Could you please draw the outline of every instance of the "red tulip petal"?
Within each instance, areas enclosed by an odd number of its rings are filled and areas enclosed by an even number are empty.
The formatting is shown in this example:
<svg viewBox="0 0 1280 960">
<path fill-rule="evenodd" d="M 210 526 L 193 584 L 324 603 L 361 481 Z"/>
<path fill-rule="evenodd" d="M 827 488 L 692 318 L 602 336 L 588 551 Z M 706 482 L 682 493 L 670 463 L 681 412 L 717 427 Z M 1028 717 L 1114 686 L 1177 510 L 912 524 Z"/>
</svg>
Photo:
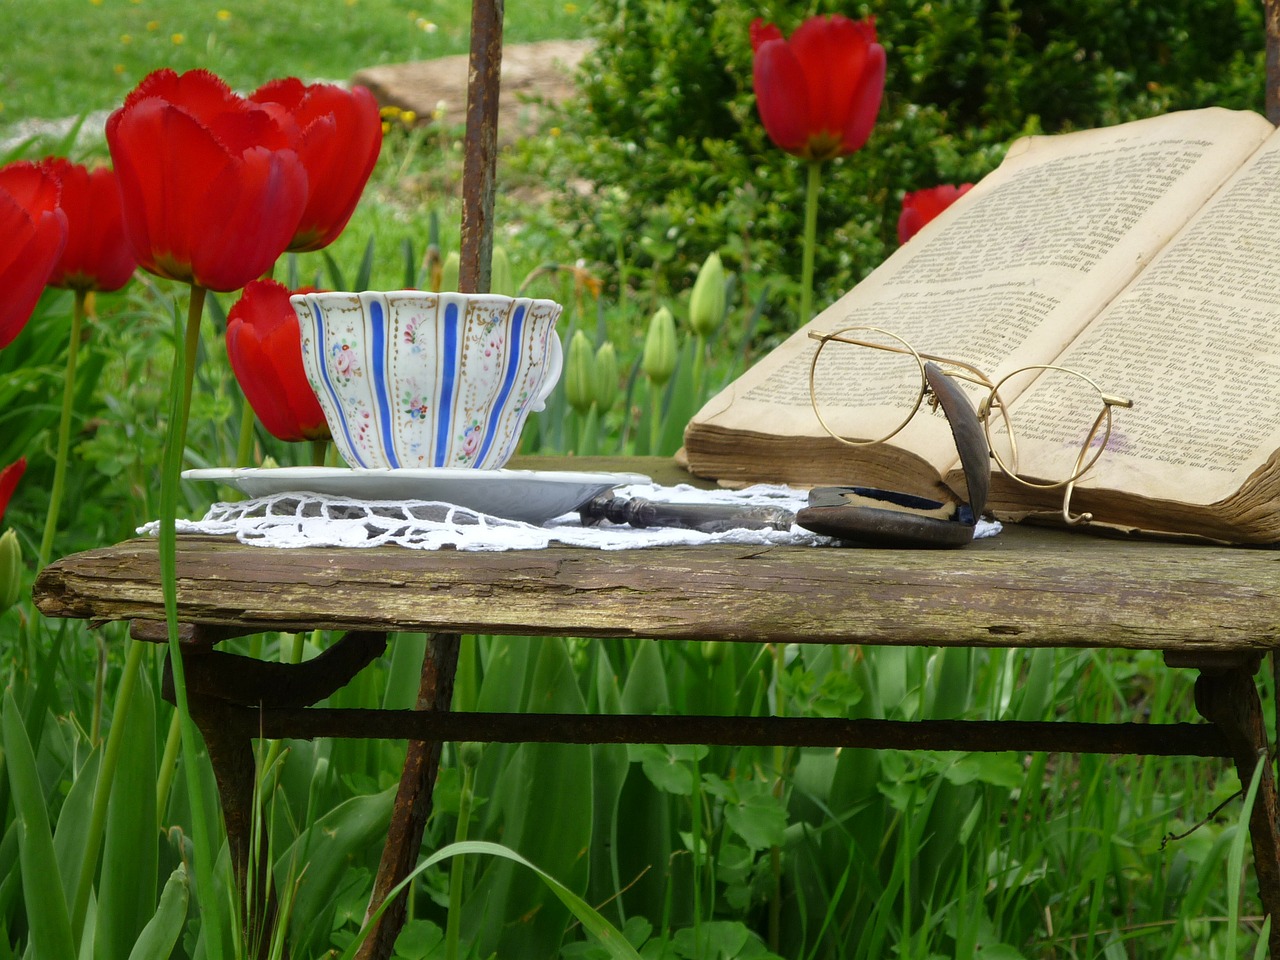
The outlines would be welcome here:
<svg viewBox="0 0 1280 960">
<path fill-rule="evenodd" d="M 835 152 L 851 152 L 836 145 L 844 140 L 843 133 L 853 119 L 852 113 L 858 103 L 864 75 L 868 68 L 870 43 L 866 26 L 839 15 L 813 17 L 805 21 L 791 37 L 790 44 L 805 72 L 810 98 L 811 133 L 833 142 L 826 148 Z"/>
<path fill-rule="evenodd" d="M 874 127 L 883 96 L 886 68 L 886 55 L 883 47 L 874 43 L 869 49 L 867 60 L 855 94 L 849 106 L 849 111 L 842 133 L 843 152 L 851 153 L 863 148 Z"/>
<path fill-rule="evenodd" d="M 357 86 L 347 90 L 332 84 L 304 85 L 294 77 L 267 83 L 250 97 L 256 102 L 289 110 L 301 131 L 297 149 L 309 176 L 309 200 L 289 249 L 298 252 L 318 250 L 335 240 L 351 217 L 375 165 L 382 145 L 382 124 L 376 99 L 366 88 Z"/>
<path fill-rule="evenodd" d="M 194 281 L 192 263 L 196 250 L 203 245 L 206 225 L 222 216 L 225 197 L 209 194 L 210 185 L 234 172 L 232 158 L 200 122 L 178 107 L 157 99 L 142 100 L 113 114 L 107 125 L 107 139 L 119 181 L 129 239 L 140 264 L 152 273 L 186 282 Z M 166 144 L 166 150 L 156 150 L 156 144 Z"/>
<path fill-rule="evenodd" d="M 274 280 L 252 281 L 228 314 L 227 347 L 233 370 L 255 413 L 268 431 L 282 440 L 328 439 L 329 433 L 323 412 L 306 378 L 302 360 L 300 333 L 287 288 Z"/>
<path fill-rule="evenodd" d="M 770 40 L 782 40 L 783 38 L 780 30 L 775 24 L 767 22 L 757 16 L 751 23 L 749 29 L 751 44 L 753 51 L 757 51 L 762 44 Z"/>
<path fill-rule="evenodd" d="M 19 161 L 0 167 L 0 190 L 6 193 L 20 206 L 27 210 L 34 220 L 39 213 L 55 209 L 60 205 L 61 189 L 57 179 L 31 161 Z"/>
<path fill-rule="evenodd" d="M 958 186 L 949 184 L 907 193 L 903 198 L 902 209 L 898 223 L 899 242 L 904 243 L 927 224 L 972 188 L 973 183 L 966 183 Z"/>
<path fill-rule="evenodd" d="M 168 68 L 152 72 L 127 96 L 121 110 L 127 112 L 143 100 L 154 98 L 181 105 L 198 116 L 210 117 L 234 107 L 236 96 L 226 83 L 210 71 L 199 69 L 180 74 Z"/>
<path fill-rule="evenodd" d="M 7 240 L 0 248 L 0 288 L 5 292 L 0 301 L 0 349 L 8 346 L 26 325 L 65 246 L 67 234 L 67 215 L 59 208 L 41 212 L 34 218 L 8 194 L 0 189 L 0 236 Z"/>
<path fill-rule="evenodd" d="M 112 291 L 121 288 L 132 275 L 137 265 L 124 231 L 123 216 L 119 188 L 113 171 L 105 167 L 89 170 L 62 157 L 50 157 L 40 162 L 40 166 L 54 175 L 61 184 L 61 206 L 68 218 L 68 242 L 56 267 L 49 279 L 49 285 L 74 289 Z"/>
<path fill-rule="evenodd" d="M 242 160 L 223 170 L 216 181 L 208 185 L 205 197 L 207 207 L 218 210 L 218 217 L 206 219 L 195 270 L 197 282 L 211 290 L 233 292 L 268 271 L 285 250 L 295 233 L 307 199 L 307 173 L 295 152 L 259 148 L 246 152 Z"/>
<path fill-rule="evenodd" d="M 270 332 L 263 342 L 263 348 L 272 356 L 277 375 L 277 384 L 283 405 L 287 408 L 291 422 L 300 439 L 328 438 L 328 426 L 322 409 L 306 377 L 302 363 L 301 344 L 296 322 L 287 326 L 282 324 Z M 294 317 L 291 306 L 290 315 Z"/>
<path fill-rule="evenodd" d="M 292 441 L 302 438 L 295 430 L 292 415 L 283 399 L 283 393 L 274 387 L 275 374 L 272 359 L 263 346 L 244 323 L 229 324 L 227 330 L 227 346 L 232 368 L 257 418 L 270 433 L 280 439 Z"/>
<path fill-rule="evenodd" d="M 0 470 L 0 520 L 2 520 L 13 493 L 26 468 L 26 460 L 23 456 L 13 463 Z"/>
<path fill-rule="evenodd" d="M 754 57 L 753 80 L 761 120 L 771 140 L 782 149 L 794 153 L 801 153 L 807 145 L 811 132 L 809 94 L 804 72 L 791 47 L 784 40 L 770 40 L 761 44 Z"/>
<path fill-rule="evenodd" d="M 806 20 L 793 33 L 789 42 L 793 52 L 803 69 L 810 98 L 811 133 L 834 133 L 842 128 L 848 102 L 865 56 L 865 47 L 847 17 L 817 16 Z"/>
<path fill-rule="evenodd" d="M 276 103 L 284 106 L 291 112 L 296 110 L 303 101 L 307 94 L 307 87 L 298 77 L 287 77 L 272 80 L 258 88 L 249 98 L 252 102 L 261 103 Z"/>
</svg>

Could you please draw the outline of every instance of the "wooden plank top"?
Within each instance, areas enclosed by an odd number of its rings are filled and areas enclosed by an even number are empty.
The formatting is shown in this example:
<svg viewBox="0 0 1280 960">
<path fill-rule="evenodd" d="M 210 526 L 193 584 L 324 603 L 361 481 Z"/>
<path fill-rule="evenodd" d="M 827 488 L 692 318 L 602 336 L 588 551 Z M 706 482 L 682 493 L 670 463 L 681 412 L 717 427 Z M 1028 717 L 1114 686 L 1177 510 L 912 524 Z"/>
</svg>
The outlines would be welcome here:
<svg viewBox="0 0 1280 960">
<path fill-rule="evenodd" d="M 181 536 L 178 545 L 180 619 L 244 633 L 265 630 L 341 629 L 898 645 L 1160 649 L 1188 656 L 1262 652 L 1280 644 L 1280 553 L 1213 546 L 1112 540 L 1074 533 L 1010 526 L 1000 536 L 951 551 L 833 548 L 713 546 L 606 551 L 564 547 L 499 553 L 418 550 L 395 547 L 360 549 L 281 549 L 242 545 L 228 538 Z M 40 574 L 34 591 L 38 608 L 48 616 L 104 620 L 164 620 L 155 540 L 137 539 L 59 559 Z"/>
</svg>

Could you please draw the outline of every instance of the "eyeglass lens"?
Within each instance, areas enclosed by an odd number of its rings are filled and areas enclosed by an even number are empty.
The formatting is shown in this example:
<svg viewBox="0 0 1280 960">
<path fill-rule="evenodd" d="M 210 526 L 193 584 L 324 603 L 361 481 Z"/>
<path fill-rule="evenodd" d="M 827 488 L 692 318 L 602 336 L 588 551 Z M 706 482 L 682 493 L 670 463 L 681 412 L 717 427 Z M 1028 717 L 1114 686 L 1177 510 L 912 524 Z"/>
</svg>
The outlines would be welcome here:
<svg viewBox="0 0 1280 960">
<path fill-rule="evenodd" d="M 1100 455 L 1107 436 L 1107 419 L 1103 415 L 1106 409 L 1097 387 L 1083 376 L 1068 370 L 1049 368 L 1027 370 L 1014 374 L 998 384 L 987 426 L 988 441 L 994 458 L 1010 474 L 1025 482 L 1043 485 L 1064 483 L 1083 474 Z M 999 415 L 1003 397 L 1017 395 L 1026 388 L 1026 392 L 1007 412 L 1009 418 Z M 1034 377 L 1034 387 L 1027 386 Z"/>
<path fill-rule="evenodd" d="M 817 351 L 812 368 L 812 395 L 815 407 L 830 430 L 848 440 L 873 441 L 887 438 L 912 418 L 922 401 L 923 375 L 920 363 L 903 342 L 884 332 L 867 328 L 854 328 L 838 334 L 840 338 L 814 345 Z M 875 345 L 878 349 L 847 342 L 853 340 Z"/>
</svg>

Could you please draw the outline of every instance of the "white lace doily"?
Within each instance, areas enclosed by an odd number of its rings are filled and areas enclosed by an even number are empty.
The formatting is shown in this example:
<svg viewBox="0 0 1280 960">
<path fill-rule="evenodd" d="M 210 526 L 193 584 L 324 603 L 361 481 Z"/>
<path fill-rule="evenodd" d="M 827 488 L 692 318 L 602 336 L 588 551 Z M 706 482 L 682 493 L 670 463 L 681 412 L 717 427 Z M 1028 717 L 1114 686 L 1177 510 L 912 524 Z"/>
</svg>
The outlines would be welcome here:
<svg viewBox="0 0 1280 960">
<path fill-rule="evenodd" d="M 234 535 L 241 543 L 274 547 L 373 547 L 391 544 L 420 549 L 451 547 L 461 550 L 494 551 L 543 548 L 555 544 L 610 549 L 718 543 L 773 545 L 829 545 L 837 542 L 793 525 L 790 530 L 736 529 L 712 534 L 680 528 L 639 528 L 605 522 L 584 527 L 576 513 L 568 513 L 541 526 L 493 517 L 450 504 L 428 501 L 371 501 L 301 492 L 275 494 L 242 501 L 214 503 L 202 520 L 177 520 L 177 532 L 213 535 Z M 634 484 L 618 488 L 617 496 L 686 503 L 711 502 L 752 506 L 765 505 L 797 510 L 807 504 L 807 491 L 779 485 L 759 485 L 739 490 L 706 490 L 687 485 Z M 999 524 L 981 525 L 975 536 L 990 536 L 999 531 Z M 138 529 L 140 534 L 157 535 L 157 520 Z"/>
</svg>

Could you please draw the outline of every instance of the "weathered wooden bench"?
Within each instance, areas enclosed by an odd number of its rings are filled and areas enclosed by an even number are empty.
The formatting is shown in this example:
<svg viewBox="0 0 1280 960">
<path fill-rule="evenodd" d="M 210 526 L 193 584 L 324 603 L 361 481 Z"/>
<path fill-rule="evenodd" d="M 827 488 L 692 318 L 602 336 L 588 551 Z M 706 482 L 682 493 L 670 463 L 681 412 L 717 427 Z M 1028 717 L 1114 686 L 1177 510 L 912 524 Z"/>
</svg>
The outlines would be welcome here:
<svg viewBox="0 0 1280 960">
<path fill-rule="evenodd" d="M 1008 528 L 999 536 L 956 551 L 717 546 L 608 551 L 566 548 L 488 554 L 404 549 L 286 550 L 246 546 L 225 538 L 182 536 L 178 544 L 178 591 L 190 709 L 209 747 L 237 865 L 246 871 L 253 781 L 253 738 L 403 738 L 412 741 L 374 894 L 379 899 L 411 869 L 418 854 L 443 741 L 768 744 L 980 751 L 1001 750 L 1229 757 L 1246 784 L 1258 769 L 1262 779 L 1250 826 L 1262 906 L 1268 914 L 1280 909 L 1280 845 L 1275 784 L 1255 677 L 1264 655 L 1280 645 L 1280 552 L 1110 539 L 1047 530 Z M 468 633 L 781 643 L 1160 650 L 1170 668 L 1198 670 L 1195 701 L 1204 721 L 1168 724 L 989 721 L 945 721 L 456 713 L 449 710 L 458 635 Z M 163 606 L 155 541 L 139 539 L 61 559 L 43 570 L 34 588 L 37 605 L 47 616 L 133 622 L 134 637 L 163 641 Z M 416 711 L 370 711 L 311 708 L 383 652 L 388 632 L 430 633 Z M 215 649 L 222 639 L 265 631 L 316 630 L 347 632 L 318 658 L 298 665 L 259 662 Z M 390 910 L 363 956 L 388 957 L 401 920 Z M 582 463 L 671 478 L 670 467 L 651 459 Z M 1272 932 L 1272 953 L 1280 957 L 1280 936 Z"/>
</svg>

